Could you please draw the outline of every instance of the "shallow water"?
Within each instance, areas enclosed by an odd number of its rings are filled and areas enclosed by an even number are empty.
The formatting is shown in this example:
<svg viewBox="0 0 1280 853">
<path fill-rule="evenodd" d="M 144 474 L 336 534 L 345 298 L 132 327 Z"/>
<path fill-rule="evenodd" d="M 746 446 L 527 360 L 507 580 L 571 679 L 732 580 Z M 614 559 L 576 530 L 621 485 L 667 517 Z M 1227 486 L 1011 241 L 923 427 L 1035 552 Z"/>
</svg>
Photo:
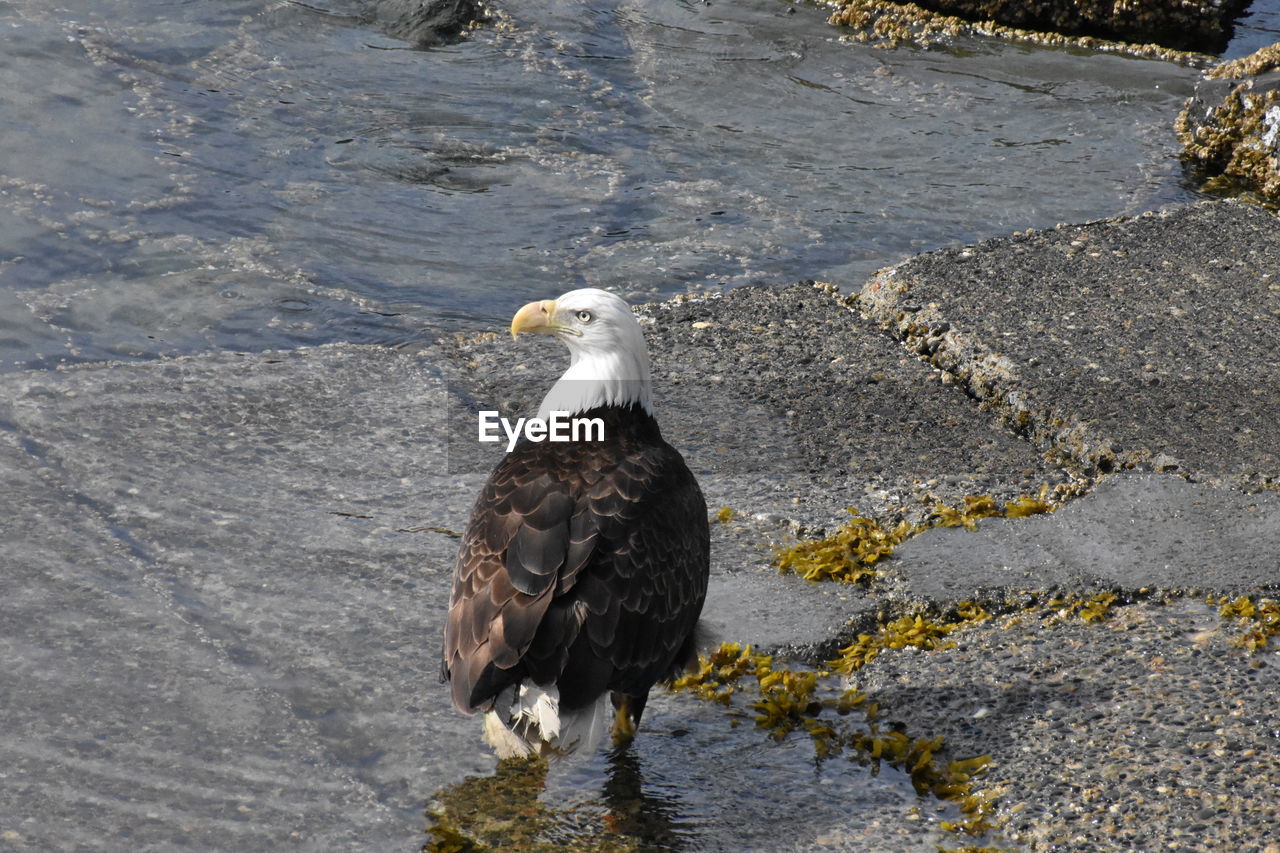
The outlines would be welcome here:
<svg viewBox="0 0 1280 853">
<path fill-rule="evenodd" d="M 1196 72 L 1157 62 L 959 39 L 946 50 L 883 50 L 840 42 L 824 10 L 767 0 L 668 4 L 547 2 L 511 9 L 511 26 L 482 28 L 463 44 L 411 51 L 361 15 L 368 3 L 332 0 L 310 7 L 284 2 L 144 0 L 52 6 L 32 0 L 0 4 L 0 149 L 0 364 L 5 368 L 107 358 L 141 358 L 225 348 L 255 350 L 340 340 L 393 343 L 503 322 L 514 304 L 582 284 L 603 284 L 642 298 L 761 280 L 828 279 L 852 289 L 874 270 L 918 251 L 1030 227 L 1130 213 L 1194 197 L 1177 162 L 1170 123 Z M 1274 19 L 1262 15 L 1252 38 L 1267 38 Z"/>
<path fill-rule="evenodd" d="M 1222 59 L 1232 59 L 1248 55 L 1264 47 L 1280 42 L 1280 4 L 1272 0 L 1264 0 L 1251 4 L 1242 15 L 1237 17 L 1232 40 L 1222 55 Z"/>
</svg>

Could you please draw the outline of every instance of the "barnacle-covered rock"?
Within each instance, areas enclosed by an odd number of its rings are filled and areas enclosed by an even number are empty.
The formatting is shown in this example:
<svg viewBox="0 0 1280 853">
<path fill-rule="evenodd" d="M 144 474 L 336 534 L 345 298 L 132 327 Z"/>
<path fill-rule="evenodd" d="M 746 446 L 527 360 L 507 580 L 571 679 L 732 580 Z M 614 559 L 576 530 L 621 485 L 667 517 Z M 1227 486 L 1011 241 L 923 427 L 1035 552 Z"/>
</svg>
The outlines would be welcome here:
<svg viewBox="0 0 1280 853">
<path fill-rule="evenodd" d="M 1071 44 L 1091 49 L 1114 50 L 1125 44 L 1138 54 L 1185 61 L 1191 58 L 1174 55 L 1217 53 L 1224 49 L 1231 35 L 1233 17 L 1246 5 L 1242 0 L 1044 0 L 1028 3 L 1021 0 L 924 0 L 893 2 L 882 0 L 839 0 L 830 23 L 851 27 L 870 41 L 930 41 L 942 35 L 970 30 L 1003 38 L 1044 43 Z"/>
<path fill-rule="evenodd" d="M 1252 192 L 1267 202 L 1280 202 L 1280 43 L 1243 58 L 1224 63 L 1209 71 L 1177 119 L 1175 128 L 1183 148 L 1183 158 L 1205 177 L 1207 186 L 1212 189 Z"/>
</svg>

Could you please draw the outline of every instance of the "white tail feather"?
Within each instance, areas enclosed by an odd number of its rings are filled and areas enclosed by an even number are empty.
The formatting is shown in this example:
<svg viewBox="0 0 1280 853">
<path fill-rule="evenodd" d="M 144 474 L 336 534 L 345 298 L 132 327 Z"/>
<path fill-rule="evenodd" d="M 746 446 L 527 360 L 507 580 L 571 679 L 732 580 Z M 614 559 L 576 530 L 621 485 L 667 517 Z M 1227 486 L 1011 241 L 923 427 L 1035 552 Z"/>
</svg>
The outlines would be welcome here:
<svg viewBox="0 0 1280 853">
<path fill-rule="evenodd" d="M 554 686 L 545 688 L 523 681 L 518 687 L 509 688 L 497 696 L 494 709 L 485 714 L 485 737 L 500 758 L 522 757 L 534 754 L 551 754 L 563 756 L 573 753 L 593 753 L 605 733 L 609 717 L 607 693 L 586 707 L 562 714 L 559 707 L 559 692 Z"/>
</svg>

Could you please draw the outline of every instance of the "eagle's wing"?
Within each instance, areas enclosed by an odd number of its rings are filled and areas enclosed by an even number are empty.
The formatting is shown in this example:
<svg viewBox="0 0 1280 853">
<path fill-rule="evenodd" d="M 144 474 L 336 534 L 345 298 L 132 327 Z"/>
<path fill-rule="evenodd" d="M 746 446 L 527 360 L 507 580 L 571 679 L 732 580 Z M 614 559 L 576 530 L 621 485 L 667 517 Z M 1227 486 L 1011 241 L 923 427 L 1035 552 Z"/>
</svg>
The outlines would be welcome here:
<svg viewBox="0 0 1280 853">
<path fill-rule="evenodd" d="M 561 704 L 570 708 L 586 704 L 607 689 L 631 690 L 641 695 L 657 680 L 668 677 L 698 618 L 706 590 L 709 544 L 705 503 L 693 477 L 676 451 L 662 442 L 627 455 L 597 452 L 599 448 L 522 444 L 498 465 L 477 501 L 459 553 L 445 634 L 443 673 L 451 682 L 454 703 L 465 712 L 485 708 L 500 691 L 526 677 L 541 685 L 559 684 Z"/>
<path fill-rule="evenodd" d="M 611 603 L 607 610 L 593 605 L 585 623 L 586 644 L 592 656 L 610 662 L 613 672 L 608 688 L 642 697 L 655 682 L 672 677 L 686 662 L 682 653 L 690 641 L 705 599 L 709 568 L 709 531 L 705 501 L 693 476 L 678 453 L 663 442 L 622 461 L 610 487 L 599 485 L 589 491 L 588 502 L 598 526 L 601 543 L 588 571 L 579 581 L 580 597 L 591 605 L 597 596 Z"/>
</svg>

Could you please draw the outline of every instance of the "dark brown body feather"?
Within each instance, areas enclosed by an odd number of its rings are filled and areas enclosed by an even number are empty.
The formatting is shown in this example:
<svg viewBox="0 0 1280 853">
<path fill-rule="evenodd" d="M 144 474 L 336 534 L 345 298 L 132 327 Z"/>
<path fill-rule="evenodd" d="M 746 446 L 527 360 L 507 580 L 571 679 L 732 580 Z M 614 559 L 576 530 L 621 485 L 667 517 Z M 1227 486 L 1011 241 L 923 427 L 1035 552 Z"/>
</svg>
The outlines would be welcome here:
<svg viewBox="0 0 1280 853">
<path fill-rule="evenodd" d="M 582 416 L 604 418 L 604 441 L 521 443 L 494 470 L 475 504 L 458 556 L 445 634 L 442 677 L 451 682 L 453 702 L 461 711 L 489 710 L 500 691 L 526 678 L 543 687 L 556 685 L 565 712 L 587 706 L 608 690 L 631 698 L 629 710 L 637 723 L 650 687 L 677 675 L 695 655 L 693 635 L 706 593 L 709 567 L 709 534 L 705 500 L 680 454 L 663 440 L 656 421 L 639 406 L 595 408 Z"/>
</svg>

